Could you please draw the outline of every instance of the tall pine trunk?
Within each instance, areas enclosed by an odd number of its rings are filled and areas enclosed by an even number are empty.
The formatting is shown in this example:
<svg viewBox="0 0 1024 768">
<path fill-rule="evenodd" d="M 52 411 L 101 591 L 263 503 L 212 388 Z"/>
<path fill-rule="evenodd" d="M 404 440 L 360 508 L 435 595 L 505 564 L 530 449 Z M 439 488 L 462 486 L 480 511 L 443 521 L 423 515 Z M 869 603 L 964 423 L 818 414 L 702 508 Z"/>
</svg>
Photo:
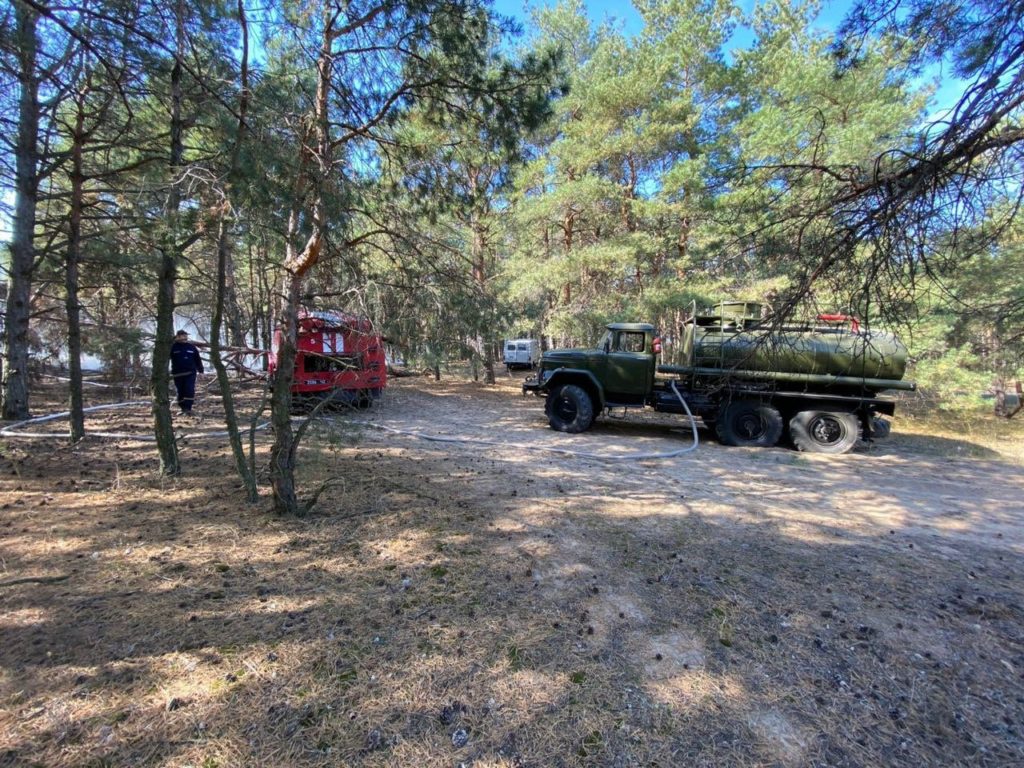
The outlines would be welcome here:
<svg viewBox="0 0 1024 768">
<path fill-rule="evenodd" d="M 220 352 L 220 341 L 225 303 L 226 285 L 225 274 L 228 266 L 230 249 L 230 227 L 226 215 L 220 220 L 218 238 L 217 281 L 216 297 L 211 323 L 210 345 L 209 349 L 211 361 L 215 369 L 221 394 L 229 440 L 238 473 L 246 489 L 247 500 L 254 504 L 258 499 L 258 489 L 255 475 L 250 470 L 250 465 L 245 454 L 235 409 L 230 380 Z"/>
<path fill-rule="evenodd" d="M 70 393 L 70 427 L 69 438 L 71 443 L 76 443 L 85 437 L 83 390 L 81 359 L 82 352 L 79 297 L 78 293 L 82 238 L 81 234 L 84 178 L 83 159 L 85 136 L 84 124 L 85 116 L 85 90 L 79 92 L 76 102 L 75 124 L 72 138 L 71 155 L 72 167 L 70 176 L 71 190 L 69 217 L 69 232 L 66 259 L 65 283 L 68 332 L 67 337 L 69 365 Z"/>
<path fill-rule="evenodd" d="M 174 331 L 173 324 L 177 271 L 180 254 L 178 224 L 180 204 L 179 176 L 184 156 L 182 108 L 182 61 L 184 53 L 184 13 L 183 0 L 178 0 L 176 10 L 176 46 L 175 61 L 171 74 L 170 147 L 169 163 L 170 183 L 165 205 L 164 234 L 160 248 L 161 254 L 159 270 L 157 277 L 156 336 L 153 352 L 153 366 L 151 378 L 152 409 L 154 420 L 154 429 L 160 460 L 160 473 L 167 475 L 180 475 L 180 466 L 170 407 L 170 377 L 168 368 Z"/>
<path fill-rule="evenodd" d="M 34 239 L 39 185 L 38 152 L 39 104 L 37 70 L 37 14 L 23 3 L 15 3 L 16 27 L 16 42 L 18 50 L 18 77 L 20 89 L 17 142 L 16 146 L 15 211 L 10 249 L 11 261 L 5 320 L 5 355 L 2 416 L 6 419 L 24 419 L 29 417 L 28 352 L 31 284 L 35 257 Z"/>
<path fill-rule="evenodd" d="M 297 354 L 298 315 L 303 281 L 306 274 L 318 261 L 326 232 L 323 210 L 322 187 L 331 164 L 331 149 L 329 133 L 328 99 L 333 65 L 334 24 L 338 18 L 327 12 L 317 64 L 317 85 L 313 125 L 315 150 L 307 150 L 300 168 L 297 187 L 310 189 L 312 200 L 312 233 L 301 251 L 296 248 L 301 214 L 297 203 L 290 213 L 286 243 L 287 252 L 284 267 L 282 300 L 280 314 L 280 341 L 277 353 L 277 366 L 272 386 L 271 403 L 271 418 L 275 439 L 271 451 L 270 477 L 274 493 L 274 509 L 278 515 L 301 515 L 306 511 L 298 502 L 295 479 L 298 439 L 291 425 L 291 386 L 294 379 L 294 365 Z"/>
<path fill-rule="evenodd" d="M 491 305 L 488 284 L 488 267 L 486 255 L 488 245 L 484 231 L 484 226 L 476 213 L 470 217 L 470 226 L 472 230 L 472 254 L 473 262 L 472 273 L 483 311 L 480 321 L 485 327 L 479 328 L 475 338 L 475 345 L 477 352 L 483 360 L 484 370 L 484 382 L 489 385 L 494 385 L 496 381 L 493 349 L 485 334 L 492 334 L 494 328 L 490 327 Z"/>
<path fill-rule="evenodd" d="M 230 380 L 220 353 L 220 341 L 223 317 L 226 305 L 233 306 L 238 316 L 237 296 L 233 291 L 233 280 L 229 282 L 229 276 L 233 271 L 230 218 L 232 193 L 239 174 L 239 161 L 249 101 L 248 78 L 248 28 L 243 0 L 238 0 L 239 23 L 243 42 L 242 48 L 238 121 L 232 149 L 225 193 L 225 199 L 219 224 L 217 247 L 217 270 L 216 297 L 213 315 L 211 319 L 210 357 L 216 371 L 221 392 L 229 440 L 238 473 L 246 488 L 248 501 L 254 504 L 258 499 L 258 489 L 255 475 L 247 461 L 238 426 Z M 245 338 L 238 340 L 239 327 L 233 324 L 232 344 L 240 347 Z"/>
<path fill-rule="evenodd" d="M 277 349 L 275 374 L 272 380 L 271 403 L 271 422 L 275 439 L 271 449 L 270 466 L 270 479 L 273 490 L 275 512 L 280 515 L 296 515 L 300 512 L 295 481 L 296 454 L 298 446 L 291 423 L 291 411 L 292 399 L 291 388 L 294 377 L 294 366 L 297 353 L 297 319 L 301 285 L 301 279 L 290 276 L 285 281 L 285 296 L 280 316 L 280 342 Z"/>
<path fill-rule="evenodd" d="M 229 247 L 225 254 L 224 305 L 229 343 L 235 347 L 244 347 L 248 346 L 246 338 L 246 326 L 240 303 L 234 260 L 233 250 Z"/>
</svg>

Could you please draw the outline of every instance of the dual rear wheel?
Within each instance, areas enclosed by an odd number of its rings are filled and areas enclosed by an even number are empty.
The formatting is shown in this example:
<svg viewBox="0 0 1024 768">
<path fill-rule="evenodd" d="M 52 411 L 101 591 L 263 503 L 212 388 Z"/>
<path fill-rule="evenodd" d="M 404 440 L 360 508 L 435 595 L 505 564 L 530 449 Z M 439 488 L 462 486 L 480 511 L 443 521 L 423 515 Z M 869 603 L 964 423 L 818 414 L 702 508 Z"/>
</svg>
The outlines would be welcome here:
<svg viewBox="0 0 1024 768">
<path fill-rule="evenodd" d="M 860 437 L 860 421 L 854 413 L 841 411 L 805 410 L 796 413 L 788 422 L 789 437 L 799 451 L 832 454 L 843 454 L 852 450 Z M 751 400 L 741 400 L 730 403 L 723 408 L 716 423 L 716 431 L 721 442 L 731 446 L 758 447 L 769 447 L 778 443 L 784 431 L 785 423 L 782 415 L 778 409 L 771 405 Z"/>
<path fill-rule="evenodd" d="M 801 451 L 831 454 L 843 454 L 852 450 L 861 436 L 861 426 L 858 417 L 854 413 L 837 411 L 817 411 L 809 410 L 799 412 L 790 420 L 789 429 L 791 439 L 795 447 Z"/>
<path fill-rule="evenodd" d="M 782 436 L 783 428 L 783 418 L 779 411 L 770 405 L 755 401 L 736 400 L 723 407 L 716 422 L 715 429 L 720 441 L 725 445 L 747 447 L 770 447 L 776 444 Z"/>
</svg>

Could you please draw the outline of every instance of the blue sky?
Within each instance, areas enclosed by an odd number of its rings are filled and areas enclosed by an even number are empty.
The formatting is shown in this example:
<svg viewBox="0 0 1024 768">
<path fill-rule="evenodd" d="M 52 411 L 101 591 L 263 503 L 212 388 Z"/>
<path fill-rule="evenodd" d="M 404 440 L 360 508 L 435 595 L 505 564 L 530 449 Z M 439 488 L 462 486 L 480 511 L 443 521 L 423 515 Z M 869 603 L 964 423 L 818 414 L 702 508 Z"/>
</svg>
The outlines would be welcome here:
<svg viewBox="0 0 1024 768">
<path fill-rule="evenodd" d="M 592 21 L 597 22 L 612 20 L 621 23 L 626 33 L 633 34 L 639 32 L 642 26 L 641 18 L 629 0 L 583 0 Z M 524 22 L 528 21 L 530 8 L 554 6 L 558 0 L 493 0 L 493 5 L 496 11 L 503 15 L 510 16 Z M 820 17 L 822 25 L 827 28 L 834 28 L 843 17 L 851 4 L 846 0 L 841 2 L 825 3 Z M 735 41 L 737 46 L 749 45 L 751 39 L 750 34 L 740 30 Z M 755 0 L 739 0 L 737 4 L 744 13 L 749 13 L 755 5 Z"/>
<path fill-rule="evenodd" d="M 600 22 L 612 17 L 625 23 L 626 32 L 636 33 L 641 27 L 641 20 L 631 3 L 626 0 L 586 0 L 585 4 L 593 21 Z M 529 21 L 529 8 L 552 6 L 557 5 L 557 0 L 493 0 L 493 6 L 498 13 L 515 18 L 523 22 Z"/>
</svg>

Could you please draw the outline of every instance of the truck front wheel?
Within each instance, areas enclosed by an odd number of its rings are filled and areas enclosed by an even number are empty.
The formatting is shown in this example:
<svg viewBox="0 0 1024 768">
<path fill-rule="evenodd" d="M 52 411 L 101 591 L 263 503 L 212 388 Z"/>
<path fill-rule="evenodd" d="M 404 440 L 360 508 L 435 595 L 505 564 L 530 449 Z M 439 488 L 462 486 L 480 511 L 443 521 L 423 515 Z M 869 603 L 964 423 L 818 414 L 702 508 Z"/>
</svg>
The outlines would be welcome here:
<svg viewBox="0 0 1024 768">
<path fill-rule="evenodd" d="M 549 393 L 545 407 L 551 428 L 568 433 L 579 433 L 585 431 L 591 426 L 594 417 L 592 400 L 585 390 L 575 385 L 563 385 Z"/>
<path fill-rule="evenodd" d="M 830 454 L 844 454 L 852 450 L 860 437 L 860 424 L 856 415 L 848 412 L 832 412 L 808 410 L 797 413 L 789 422 L 790 436 L 796 448 L 801 451 Z"/>
<path fill-rule="evenodd" d="M 777 409 L 769 405 L 753 401 L 736 401 L 727 405 L 721 412 L 715 424 L 716 433 L 723 444 L 731 446 L 750 447 L 771 447 L 779 441 L 783 430 L 783 418 Z"/>
</svg>

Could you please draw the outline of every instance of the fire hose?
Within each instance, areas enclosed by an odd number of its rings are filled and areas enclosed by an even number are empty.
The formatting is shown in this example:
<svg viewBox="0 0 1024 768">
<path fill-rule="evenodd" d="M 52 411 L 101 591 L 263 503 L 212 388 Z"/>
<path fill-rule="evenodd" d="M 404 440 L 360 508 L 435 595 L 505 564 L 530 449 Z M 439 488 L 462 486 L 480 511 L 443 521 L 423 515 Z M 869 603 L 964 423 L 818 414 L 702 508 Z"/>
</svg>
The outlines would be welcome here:
<svg viewBox="0 0 1024 768">
<path fill-rule="evenodd" d="M 670 386 L 686 412 L 689 419 L 692 436 L 692 444 L 682 449 L 664 452 L 635 453 L 618 456 L 559 447 L 534 444 L 521 444 L 502 441 L 428 434 L 410 430 L 405 430 L 369 421 L 354 421 L 349 423 L 390 433 L 433 442 L 478 445 L 535 450 L 603 461 L 627 461 L 669 459 L 695 450 L 699 443 L 695 419 L 686 402 L 672 382 Z M 63 411 L 17 422 L 0 429 L 0 437 L 34 439 L 67 438 L 66 432 L 41 432 L 23 431 L 24 427 L 55 421 L 70 416 L 70 411 Z M 147 442 L 155 442 L 155 436 L 128 433 L 126 432 L 88 432 L 89 437 Z M 82 409 L 87 413 L 130 407 L 151 405 L 151 401 L 127 401 L 119 403 L 97 405 Z M 204 439 L 225 437 L 229 434 L 226 430 L 187 433 L 180 436 L 187 439 Z M 269 427 L 269 422 L 264 422 L 255 428 L 261 430 Z"/>
</svg>

